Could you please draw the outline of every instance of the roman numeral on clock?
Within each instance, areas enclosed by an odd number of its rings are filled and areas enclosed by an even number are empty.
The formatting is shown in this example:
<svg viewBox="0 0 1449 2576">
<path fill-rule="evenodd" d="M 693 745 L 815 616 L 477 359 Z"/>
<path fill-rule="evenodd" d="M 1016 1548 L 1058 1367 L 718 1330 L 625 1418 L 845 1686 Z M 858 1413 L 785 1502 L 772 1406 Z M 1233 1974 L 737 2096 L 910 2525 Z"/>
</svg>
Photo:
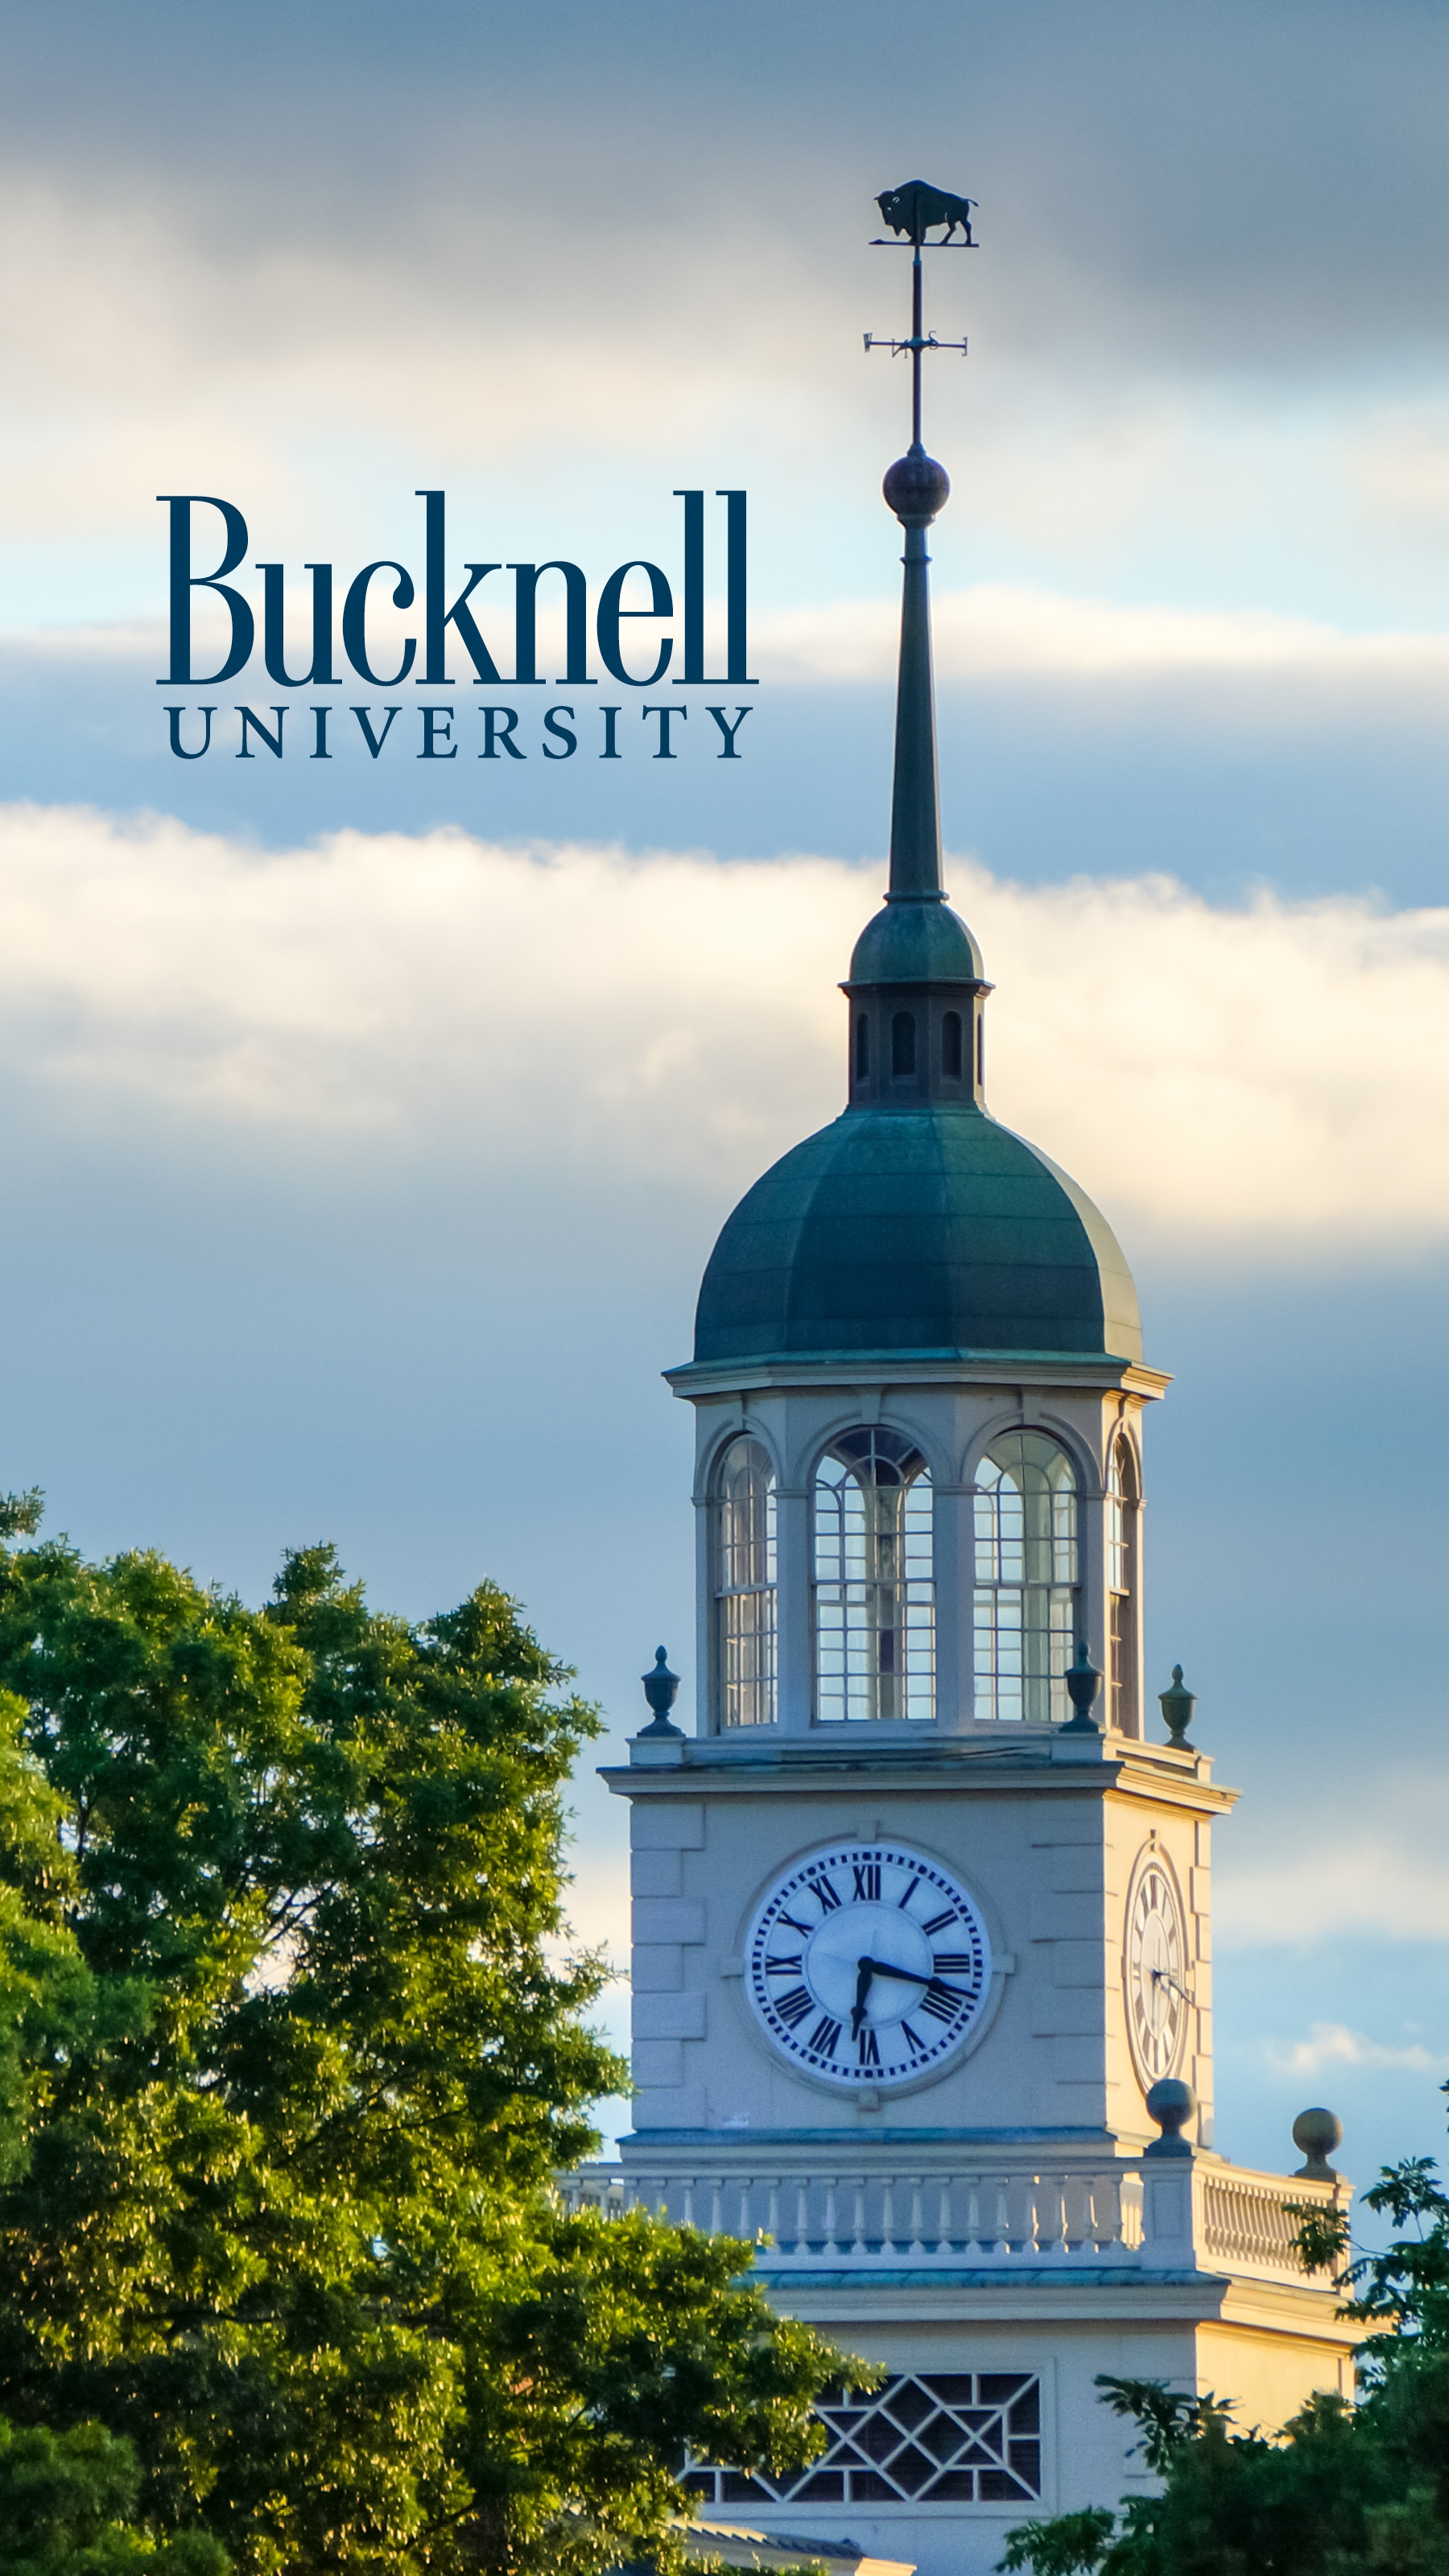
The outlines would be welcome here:
<svg viewBox="0 0 1449 2576">
<path fill-rule="evenodd" d="M 958 2006 L 965 1998 L 960 1989 L 933 1983 L 924 1996 L 920 2008 L 927 2014 L 938 2021 L 947 2022 L 954 2020 Z"/>
<path fill-rule="evenodd" d="M 798 1976 L 803 1974 L 803 1953 L 797 1953 L 775 1958 L 767 1958 L 764 1971 L 769 1975 L 792 1974 Z"/>
<path fill-rule="evenodd" d="M 823 1914 L 839 1908 L 841 1900 L 831 1880 L 822 1873 L 819 1877 L 813 1877 L 805 1881 L 806 1888 L 818 1898 Z"/>
<path fill-rule="evenodd" d="M 877 2035 L 874 2029 L 867 2027 L 862 2028 L 858 2036 L 858 2062 L 863 2066 L 879 2067 L 881 2061 Z"/>
<path fill-rule="evenodd" d="M 938 1974 L 948 1973 L 969 1974 L 976 1963 L 971 1954 L 960 1952 L 934 1954 L 933 1966 Z"/>
<path fill-rule="evenodd" d="M 948 1909 L 927 1921 L 923 1927 L 928 1937 L 933 1937 L 958 1919 L 955 1908 Z"/>
<path fill-rule="evenodd" d="M 811 2051 L 832 2057 L 841 2032 L 841 2024 L 828 2016 L 822 2016 L 806 2043 Z"/>
<path fill-rule="evenodd" d="M 807 1988 L 802 1984 L 780 1999 L 774 2006 L 777 2016 L 793 2029 L 806 2015 L 812 2007 L 812 1999 Z"/>
<path fill-rule="evenodd" d="M 854 1887 L 853 1892 L 853 1901 L 878 1901 L 881 1893 L 881 1869 L 877 1862 L 853 1866 Z"/>
</svg>

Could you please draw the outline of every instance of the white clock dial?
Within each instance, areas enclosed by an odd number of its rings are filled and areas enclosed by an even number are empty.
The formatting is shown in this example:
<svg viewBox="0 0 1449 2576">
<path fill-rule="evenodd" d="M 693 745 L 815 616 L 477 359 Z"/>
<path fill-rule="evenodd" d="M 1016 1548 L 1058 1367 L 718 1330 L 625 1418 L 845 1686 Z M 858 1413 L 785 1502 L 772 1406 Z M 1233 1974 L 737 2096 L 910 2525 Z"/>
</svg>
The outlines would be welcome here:
<svg viewBox="0 0 1449 2576">
<path fill-rule="evenodd" d="M 1192 1998 L 1183 1912 L 1173 1879 L 1161 1858 L 1150 1846 L 1137 1865 L 1129 1898 L 1124 1965 L 1128 2030 L 1134 2062 L 1144 2089 L 1177 2072 L 1185 2052 Z"/>
<path fill-rule="evenodd" d="M 745 1987 L 753 2013 L 775 2047 L 797 2067 L 842 2090 L 902 2084 L 931 2072 L 956 2051 L 981 2013 L 991 1986 L 991 1949 L 986 1927 L 972 1898 L 946 1870 L 905 1846 L 884 1842 L 841 1845 L 815 1853 L 774 1884 L 754 1917 L 746 1945 Z"/>
</svg>

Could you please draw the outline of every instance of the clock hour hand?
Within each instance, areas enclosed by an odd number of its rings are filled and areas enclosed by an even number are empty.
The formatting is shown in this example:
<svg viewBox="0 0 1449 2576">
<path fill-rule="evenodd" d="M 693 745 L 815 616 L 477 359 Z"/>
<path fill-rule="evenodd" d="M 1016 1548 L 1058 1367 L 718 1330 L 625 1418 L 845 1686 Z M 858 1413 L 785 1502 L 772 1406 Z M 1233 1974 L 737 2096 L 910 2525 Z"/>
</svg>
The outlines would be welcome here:
<svg viewBox="0 0 1449 2576">
<path fill-rule="evenodd" d="M 854 2004 L 851 2017 L 851 2038 L 858 2039 L 865 2015 L 866 2003 L 876 1964 L 867 1958 L 861 1958 L 857 1964 L 857 1977 Z"/>
<path fill-rule="evenodd" d="M 1170 1972 L 1160 1968 L 1151 1970 L 1152 1982 L 1167 1985 L 1185 2001 L 1190 2003 L 1194 2000 L 1191 1992 Z"/>
</svg>

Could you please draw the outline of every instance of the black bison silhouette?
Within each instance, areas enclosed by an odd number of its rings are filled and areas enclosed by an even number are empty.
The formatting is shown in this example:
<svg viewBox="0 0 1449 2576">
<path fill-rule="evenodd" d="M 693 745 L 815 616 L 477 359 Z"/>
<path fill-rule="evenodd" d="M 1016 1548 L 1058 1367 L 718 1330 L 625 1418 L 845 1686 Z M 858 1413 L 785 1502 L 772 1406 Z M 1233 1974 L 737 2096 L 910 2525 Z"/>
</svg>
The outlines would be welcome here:
<svg viewBox="0 0 1449 2576">
<path fill-rule="evenodd" d="M 949 240 L 959 224 L 967 244 L 972 243 L 970 216 L 975 201 L 917 180 L 881 194 L 876 200 L 884 223 L 897 234 L 904 234 L 914 243 L 921 243 L 928 229 L 942 223 L 946 228 L 944 239 Z"/>
</svg>

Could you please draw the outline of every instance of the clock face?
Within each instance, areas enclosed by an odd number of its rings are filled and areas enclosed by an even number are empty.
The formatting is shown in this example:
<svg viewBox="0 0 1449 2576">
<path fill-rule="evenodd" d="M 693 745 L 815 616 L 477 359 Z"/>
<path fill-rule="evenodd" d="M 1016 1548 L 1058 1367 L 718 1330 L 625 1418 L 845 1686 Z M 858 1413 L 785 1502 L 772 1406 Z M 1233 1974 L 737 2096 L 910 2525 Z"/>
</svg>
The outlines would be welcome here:
<svg viewBox="0 0 1449 2576">
<path fill-rule="evenodd" d="M 1137 1864 L 1129 1900 L 1125 1955 L 1125 1983 L 1129 2039 L 1137 2071 L 1145 2091 L 1161 2078 L 1176 2074 L 1185 2051 L 1191 1998 L 1185 1927 L 1177 1890 L 1164 1863 L 1150 1847 Z"/>
<path fill-rule="evenodd" d="M 895 1842 L 826 1848 L 797 1865 L 771 1888 L 755 1916 L 746 1944 L 745 1985 L 753 2013 L 775 2047 L 803 2071 L 843 2090 L 903 2084 L 923 2077 L 953 2054 L 978 2019 L 991 1989 L 991 1951 L 986 1926 L 968 1893 L 938 1864 Z"/>
</svg>

